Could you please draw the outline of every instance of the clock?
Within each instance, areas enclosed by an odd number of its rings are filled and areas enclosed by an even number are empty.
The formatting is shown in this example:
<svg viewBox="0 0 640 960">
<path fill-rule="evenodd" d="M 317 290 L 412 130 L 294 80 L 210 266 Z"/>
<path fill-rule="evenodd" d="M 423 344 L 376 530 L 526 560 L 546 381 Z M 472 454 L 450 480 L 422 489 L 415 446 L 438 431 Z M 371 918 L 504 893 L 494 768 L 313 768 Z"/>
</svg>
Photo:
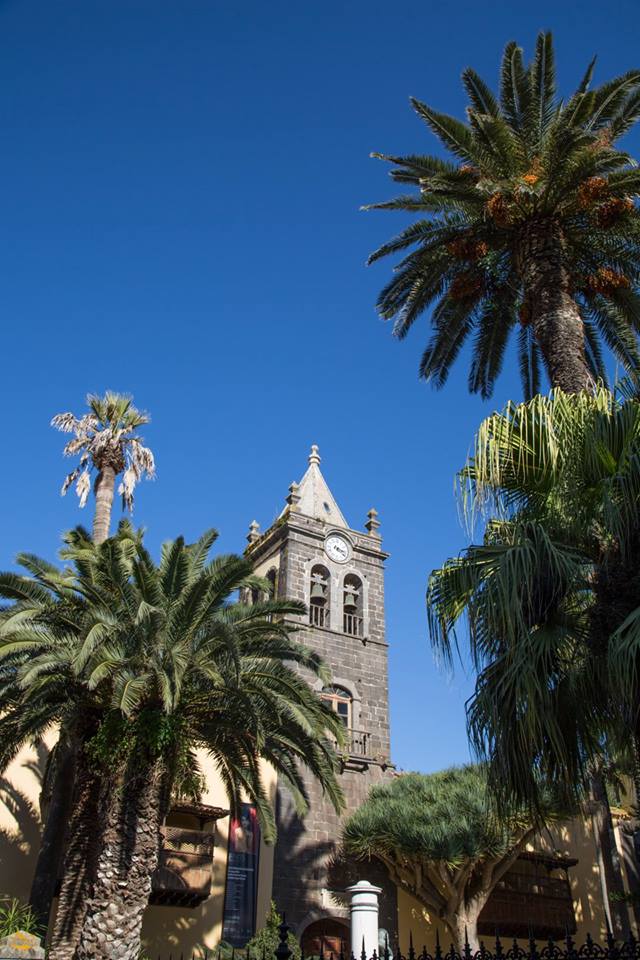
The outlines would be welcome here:
<svg viewBox="0 0 640 960">
<path fill-rule="evenodd" d="M 325 552 L 329 558 L 336 562 L 341 563 L 347 562 L 351 554 L 351 550 L 349 542 L 343 537 L 337 534 L 332 534 L 327 537 L 324 546 Z"/>
</svg>

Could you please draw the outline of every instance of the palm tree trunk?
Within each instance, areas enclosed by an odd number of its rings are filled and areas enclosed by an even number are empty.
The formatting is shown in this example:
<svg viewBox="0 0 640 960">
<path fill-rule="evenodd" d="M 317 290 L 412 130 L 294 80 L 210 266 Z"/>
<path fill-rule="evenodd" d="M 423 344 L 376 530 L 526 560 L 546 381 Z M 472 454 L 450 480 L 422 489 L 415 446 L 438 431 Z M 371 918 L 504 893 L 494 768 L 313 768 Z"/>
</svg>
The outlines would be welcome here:
<svg viewBox="0 0 640 960">
<path fill-rule="evenodd" d="M 79 945 L 74 960 L 138 960 L 143 916 L 150 898 L 153 874 L 159 861 L 160 843 L 160 829 L 166 806 L 162 763 L 155 761 L 128 771 L 123 784 L 110 784 L 102 793 L 100 822 L 104 825 L 93 893 L 90 899 Z"/>
<path fill-rule="evenodd" d="M 601 775 L 597 774 L 591 778 L 592 798 L 592 821 L 600 874 L 604 909 L 613 934 L 617 939 L 628 940 L 630 933 L 629 916 L 626 903 L 615 898 L 625 894 L 619 856 L 616 844 L 613 822 L 605 783 Z"/>
<path fill-rule="evenodd" d="M 99 828 L 99 806 L 98 801 L 100 786 L 99 776 L 90 766 L 83 750 L 78 750 L 76 756 L 76 781 L 73 795 L 72 812 L 66 833 L 67 844 L 64 859 L 61 884 L 49 955 L 50 960 L 72 960 L 78 944 L 95 875 L 98 848 Z"/>
<path fill-rule="evenodd" d="M 57 957 L 72 956 L 79 931 L 79 904 L 82 898 L 76 891 L 84 890 L 84 870 L 78 866 L 88 861 L 88 848 L 91 832 L 70 828 L 74 798 L 74 781 L 77 758 L 78 744 L 67 736 L 62 729 L 57 748 L 60 754 L 53 779 L 50 808 L 47 815 L 30 894 L 30 903 L 43 929 L 48 927 L 52 902 L 59 879 L 64 873 L 63 886 L 53 936 Z M 105 465 L 98 474 L 95 484 L 96 504 L 93 525 L 93 538 L 95 543 L 102 543 L 109 535 L 116 474 L 113 467 Z M 72 876 L 66 874 L 65 844 L 70 833 L 73 839 Z M 84 813 L 81 809 L 77 813 L 82 820 Z M 83 841 L 87 844 L 87 849 L 80 848 Z M 79 784 L 80 795 L 85 788 Z"/>
<path fill-rule="evenodd" d="M 52 905 L 59 877 L 61 876 L 68 825 L 71 818 L 76 770 L 76 746 L 68 732 L 62 728 L 58 743 L 55 748 L 51 796 L 44 820 L 43 834 L 30 893 L 29 903 L 41 929 L 47 929 Z"/>
<path fill-rule="evenodd" d="M 93 526 L 93 539 L 96 544 L 104 542 L 109 536 L 116 474 L 114 468 L 107 463 L 100 470 L 97 476 L 94 489 L 96 502 Z"/>
<path fill-rule="evenodd" d="M 578 306 L 569 291 L 569 278 L 564 262 L 564 244 L 558 225 L 548 218 L 527 225 L 519 237 L 516 257 L 534 332 L 552 387 L 558 387 L 570 394 L 593 388 L 593 378 L 586 362 L 583 324 Z"/>
</svg>

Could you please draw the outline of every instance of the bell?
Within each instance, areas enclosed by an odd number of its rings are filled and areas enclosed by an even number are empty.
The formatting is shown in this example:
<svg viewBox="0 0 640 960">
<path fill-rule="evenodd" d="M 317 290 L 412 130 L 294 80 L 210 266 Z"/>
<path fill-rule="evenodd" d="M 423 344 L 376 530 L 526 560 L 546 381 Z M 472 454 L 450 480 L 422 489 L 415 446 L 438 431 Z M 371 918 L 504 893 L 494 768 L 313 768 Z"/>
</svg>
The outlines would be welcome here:
<svg viewBox="0 0 640 960">
<path fill-rule="evenodd" d="M 345 592 L 344 605 L 345 610 L 349 612 L 355 612 L 357 609 L 357 594 L 353 588 L 347 588 Z"/>
<path fill-rule="evenodd" d="M 325 601 L 325 590 L 324 585 L 320 582 L 314 582 L 311 587 L 311 591 L 310 596 L 311 601 L 320 602 Z"/>
</svg>

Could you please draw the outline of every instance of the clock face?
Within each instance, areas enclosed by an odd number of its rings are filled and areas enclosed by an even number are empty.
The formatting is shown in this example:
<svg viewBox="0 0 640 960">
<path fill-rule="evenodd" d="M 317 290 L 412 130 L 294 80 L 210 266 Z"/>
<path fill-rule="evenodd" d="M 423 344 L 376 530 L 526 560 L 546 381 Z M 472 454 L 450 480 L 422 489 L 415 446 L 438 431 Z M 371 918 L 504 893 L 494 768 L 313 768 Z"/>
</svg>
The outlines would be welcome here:
<svg viewBox="0 0 640 960">
<path fill-rule="evenodd" d="M 347 540 L 341 536 L 336 534 L 332 534 L 325 540 L 325 551 L 329 558 L 339 563 L 344 563 L 349 559 L 351 551 L 350 546 Z"/>
</svg>

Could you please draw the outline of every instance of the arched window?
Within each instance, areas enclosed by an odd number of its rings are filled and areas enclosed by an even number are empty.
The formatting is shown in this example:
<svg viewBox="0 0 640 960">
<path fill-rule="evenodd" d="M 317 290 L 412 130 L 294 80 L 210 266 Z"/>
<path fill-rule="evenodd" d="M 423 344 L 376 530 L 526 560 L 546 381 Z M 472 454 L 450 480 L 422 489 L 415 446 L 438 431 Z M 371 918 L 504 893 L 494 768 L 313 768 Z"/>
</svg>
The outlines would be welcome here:
<svg viewBox="0 0 640 960">
<path fill-rule="evenodd" d="M 343 629 L 346 634 L 358 637 L 363 637 L 363 588 L 362 581 L 355 574 L 347 574 L 344 579 L 343 588 Z"/>
<path fill-rule="evenodd" d="M 271 600 L 276 599 L 277 595 L 278 581 L 278 572 L 276 568 L 272 568 L 267 572 L 266 578 L 269 584 L 267 599 Z"/>
<path fill-rule="evenodd" d="M 352 725 L 352 698 L 350 692 L 341 686 L 333 685 L 322 688 L 321 698 L 328 703 L 347 729 L 351 729 Z"/>
<path fill-rule="evenodd" d="M 330 573 L 323 565 L 316 565 L 311 569 L 309 620 L 312 625 L 329 628 L 330 598 Z"/>
</svg>

